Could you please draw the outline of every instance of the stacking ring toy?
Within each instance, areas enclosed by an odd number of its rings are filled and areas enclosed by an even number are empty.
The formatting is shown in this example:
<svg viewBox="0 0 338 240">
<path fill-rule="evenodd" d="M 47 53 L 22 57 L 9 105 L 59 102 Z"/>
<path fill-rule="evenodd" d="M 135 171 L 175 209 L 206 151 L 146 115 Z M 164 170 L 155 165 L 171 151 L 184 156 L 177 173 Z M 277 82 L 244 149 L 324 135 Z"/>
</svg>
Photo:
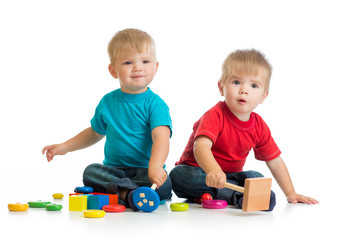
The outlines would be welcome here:
<svg viewBox="0 0 338 240">
<path fill-rule="evenodd" d="M 135 205 L 138 209 L 143 211 L 146 212 L 151 212 L 157 209 L 160 203 L 160 199 L 158 195 L 155 190 L 157 186 L 156 184 L 153 184 L 151 188 L 147 187 L 141 187 L 135 190 L 132 197 Z"/>
<path fill-rule="evenodd" d="M 110 204 L 112 205 L 107 205 L 103 206 L 102 210 L 104 210 L 106 212 L 123 212 L 127 209 L 126 208 L 124 205 L 114 204 Z"/>
<path fill-rule="evenodd" d="M 29 207 L 29 205 L 27 204 L 16 203 L 14 204 L 8 204 L 8 209 L 11 211 L 27 211 Z"/>
<path fill-rule="evenodd" d="M 61 193 L 55 193 L 52 195 L 54 199 L 61 199 L 65 196 Z"/>
<path fill-rule="evenodd" d="M 101 218 L 105 216 L 105 211 L 101 210 L 87 210 L 83 212 L 83 215 L 88 218 Z"/>
<path fill-rule="evenodd" d="M 38 200 L 39 201 L 29 202 L 28 203 L 28 204 L 30 208 L 46 208 L 44 207 L 48 204 L 50 204 L 52 203 L 48 201 L 44 201 Z"/>
<path fill-rule="evenodd" d="M 211 200 L 203 201 L 202 203 L 202 207 L 210 209 L 219 209 L 226 208 L 228 204 L 227 201 L 223 200 L 219 200 L 215 199 L 216 200 Z"/>
<path fill-rule="evenodd" d="M 92 187 L 84 186 L 82 187 L 76 187 L 74 191 L 74 192 L 79 193 L 90 193 L 94 191 Z"/>
<path fill-rule="evenodd" d="M 62 205 L 56 204 L 47 204 L 45 207 L 47 211 L 60 211 L 62 209 Z"/>
<path fill-rule="evenodd" d="M 170 204 L 170 209 L 173 211 L 187 211 L 189 209 L 189 205 L 186 203 L 174 203 Z"/>
</svg>

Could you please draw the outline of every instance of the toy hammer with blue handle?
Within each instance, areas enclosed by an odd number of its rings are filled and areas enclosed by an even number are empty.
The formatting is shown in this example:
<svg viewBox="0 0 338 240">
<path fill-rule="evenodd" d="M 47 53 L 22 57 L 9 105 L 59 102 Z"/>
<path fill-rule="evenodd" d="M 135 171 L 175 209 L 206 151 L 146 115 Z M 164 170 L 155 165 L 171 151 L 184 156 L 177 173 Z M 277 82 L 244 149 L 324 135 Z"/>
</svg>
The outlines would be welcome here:
<svg viewBox="0 0 338 240">
<path fill-rule="evenodd" d="M 160 204 L 160 200 L 159 196 L 155 190 L 157 186 L 158 185 L 154 184 L 150 187 L 152 188 L 147 187 L 143 187 L 137 188 L 133 194 L 132 198 L 135 205 L 138 209 L 144 212 L 151 212 L 156 210 Z"/>
</svg>

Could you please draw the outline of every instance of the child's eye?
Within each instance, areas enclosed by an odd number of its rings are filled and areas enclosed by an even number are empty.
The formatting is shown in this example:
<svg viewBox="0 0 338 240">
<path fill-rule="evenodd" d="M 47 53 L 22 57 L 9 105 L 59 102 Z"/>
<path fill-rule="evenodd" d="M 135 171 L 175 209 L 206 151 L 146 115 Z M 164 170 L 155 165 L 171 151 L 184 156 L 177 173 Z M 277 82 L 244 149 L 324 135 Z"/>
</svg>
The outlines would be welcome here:
<svg viewBox="0 0 338 240">
<path fill-rule="evenodd" d="M 233 82 L 232 83 L 236 85 L 240 85 L 240 81 L 238 80 L 233 80 Z"/>
<path fill-rule="evenodd" d="M 143 63 L 145 64 L 150 63 L 150 60 L 144 60 Z"/>
<path fill-rule="evenodd" d="M 253 87 L 251 88 L 258 88 L 259 86 L 255 83 L 254 82 L 251 86 Z"/>
<path fill-rule="evenodd" d="M 126 61 L 122 64 L 127 65 L 133 64 L 130 62 L 132 61 Z"/>
</svg>

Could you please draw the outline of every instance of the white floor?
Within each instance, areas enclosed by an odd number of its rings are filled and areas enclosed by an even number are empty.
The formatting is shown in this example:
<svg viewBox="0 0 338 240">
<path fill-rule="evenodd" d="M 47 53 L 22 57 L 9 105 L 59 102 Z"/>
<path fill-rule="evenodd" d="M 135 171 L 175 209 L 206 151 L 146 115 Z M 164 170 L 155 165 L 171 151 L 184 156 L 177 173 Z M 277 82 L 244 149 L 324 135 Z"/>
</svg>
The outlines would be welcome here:
<svg viewBox="0 0 338 240">
<path fill-rule="evenodd" d="M 277 206 L 273 212 L 259 212 L 245 213 L 230 206 L 225 209 L 218 210 L 204 209 L 201 205 L 189 203 L 190 209 L 186 212 L 172 212 L 169 207 L 171 202 L 185 201 L 174 196 L 172 200 L 167 202 L 152 213 L 133 212 L 129 209 L 122 213 L 107 213 L 104 218 L 96 219 L 84 218 L 81 212 L 69 212 L 67 194 L 71 192 L 73 187 L 71 183 L 67 183 L 67 176 L 58 180 L 56 176 L 35 175 L 28 178 L 24 174 L 19 177 L 24 181 L 18 181 L 14 184 L 6 185 L 1 194 L 0 204 L 1 226 L 1 235 L 5 236 L 10 233 L 11 239 L 21 239 L 29 236 L 35 239 L 62 239 L 72 237 L 78 239 L 87 239 L 94 236 L 112 238 L 126 236 L 128 240 L 132 237 L 139 239 L 157 239 L 163 235 L 178 238 L 183 235 L 187 237 L 186 233 L 190 232 L 193 238 L 202 239 L 218 237 L 224 239 L 239 235 L 241 240 L 245 238 L 258 239 L 269 239 L 274 237 L 294 239 L 298 236 L 302 239 L 327 236 L 337 236 L 336 224 L 333 219 L 338 214 L 329 196 L 325 197 L 324 190 L 316 192 L 320 194 L 320 204 L 310 206 L 302 204 L 294 205 L 286 203 L 283 195 L 277 190 Z M 37 200 L 47 200 L 64 205 L 61 212 L 48 212 L 43 209 L 30 209 L 26 212 L 10 212 L 7 208 L 7 203 L 34 201 Z M 66 197 L 61 200 L 53 200 L 52 194 L 56 192 L 62 192 Z M 50 182 L 50 178 L 55 180 Z"/>
</svg>

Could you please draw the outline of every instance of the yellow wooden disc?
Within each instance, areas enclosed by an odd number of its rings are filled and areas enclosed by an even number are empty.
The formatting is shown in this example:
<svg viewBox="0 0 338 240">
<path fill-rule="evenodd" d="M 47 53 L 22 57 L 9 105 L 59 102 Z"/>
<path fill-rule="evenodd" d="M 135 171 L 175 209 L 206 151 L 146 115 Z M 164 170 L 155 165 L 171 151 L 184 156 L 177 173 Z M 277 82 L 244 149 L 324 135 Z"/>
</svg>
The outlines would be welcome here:
<svg viewBox="0 0 338 240">
<path fill-rule="evenodd" d="M 65 196 L 61 193 L 54 193 L 53 196 L 54 199 L 61 199 Z"/>
<path fill-rule="evenodd" d="M 88 218 L 100 218 L 105 216 L 105 211 L 101 210 L 87 210 L 83 212 L 83 215 Z"/>
<path fill-rule="evenodd" d="M 173 211 L 187 211 L 189 209 L 189 205 L 186 203 L 174 203 L 170 204 L 170 209 Z"/>
<path fill-rule="evenodd" d="M 11 211 L 24 211 L 28 210 L 29 206 L 28 204 L 14 203 L 16 204 L 8 204 L 8 209 Z"/>
</svg>

